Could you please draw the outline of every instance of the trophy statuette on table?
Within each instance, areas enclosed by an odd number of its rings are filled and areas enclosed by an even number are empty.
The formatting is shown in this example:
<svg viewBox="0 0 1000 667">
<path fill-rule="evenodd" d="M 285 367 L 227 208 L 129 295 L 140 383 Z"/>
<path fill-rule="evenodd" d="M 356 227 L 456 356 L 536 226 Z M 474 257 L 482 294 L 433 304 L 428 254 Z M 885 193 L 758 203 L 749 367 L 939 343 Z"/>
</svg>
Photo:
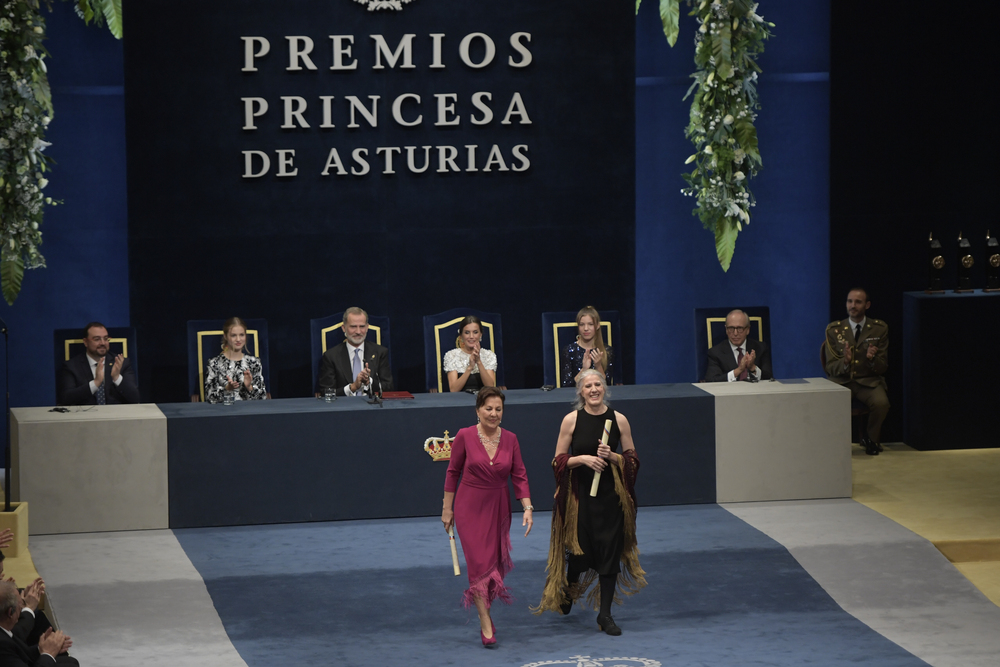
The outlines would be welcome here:
<svg viewBox="0 0 1000 667">
<path fill-rule="evenodd" d="M 987 230 L 986 241 L 986 287 L 983 291 L 990 292 L 996 292 L 1000 291 L 1000 241 L 996 238 L 990 236 L 989 230 Z"/>
<path fill-rule="evenodd" d="M 930 232 L 928 242 L 928 286 L 925 292 L 929 294 L 938 293 L 944 293 L 942 286 L 942 278 L 945 261 L 943 255 L 941 242 L 933 238 L 933 232 Z"/>
<path fill-rule="evenodd" d="M 956 292 L 960 293 L 965 292 L 973 292 L 972 281 L 972 269 L 974 265 L 974 258 L 972 254 L 972 246 L 969 238 L 964 238 L 961 231 L 958 236 L 957 251 L 957 268 L 958 276 Z"/>
</svg>

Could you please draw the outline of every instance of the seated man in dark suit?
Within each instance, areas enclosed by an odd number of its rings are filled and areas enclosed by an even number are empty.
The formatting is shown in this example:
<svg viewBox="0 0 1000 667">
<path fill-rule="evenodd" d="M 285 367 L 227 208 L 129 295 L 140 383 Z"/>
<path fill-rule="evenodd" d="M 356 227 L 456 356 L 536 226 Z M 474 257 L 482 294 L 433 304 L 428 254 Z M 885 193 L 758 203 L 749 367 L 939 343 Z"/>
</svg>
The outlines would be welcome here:
<svg viewBox="0 0 1000 667">
<path fill-rule="evenodd" d="M 393 390 L 393 382 L 388 360 L 388 349 L 366 339 L 368 328 L 368 314 L 360 308 L 353 307 L 345 310 L 342 328 L 345 334 L 345 341 L 325 352 L 320 363 L 319 387 L 322 393 L 328 388 L 335 388 L 337 395 L 345 396 L 363 395 L 372 390 L 378 393 Z"/>
<path fill-rule="evenodd" d="M 712 347 L 708 353 L 708 361 L 705 382 L 724 382 L 769 380 L 773 378 L 769 351 L 765 343 L 747 338 L 749 331 L 749 317 L 741 310 L 733 310 L 726 316 L 726 326 L 727 340 Z"/>
<path fill-rule="evenodd" d="M 37 608 L 45 591 L 44 582 L 40 577 L 23 589 L 19 589 L 22 602 L 22 609 L 18 623 L 12 630 L 13 635 L 20 639 L 30 646 L 36 646 L 41 636 L 49 628 L 53 626 L 42 611 Z M 3 578 L 3 562 L 6 558 L 0 550 L 0 581 L 17 584 L 12 577 Z"/>
<path fill-rule="evenodd" d="M 85 327 L 83 337 L 86 352 L 65 362 L 59 372 L 57 388 L 57 405 L 70 405 L 137 404 L 140 400 L 136 380 L 129 361 L 120 354 L 113 358 L 108 358 L 109 338 L 106 327 L 98 322 L 92 322 Z"/>
<path fill-rule="evenodd" d="M 66 653 L 72 644 L 71 638 L 56 630 L 50 628 L 43 633 L 36 646 L 30 646 L 13 632 L 21 616 L 22 602 L 14 583 L 4 582 L 0 584 L 0 667 L 17 666 L 47 667 L 56 665 L 79 666 L 78 661 Z"/>
</svg>

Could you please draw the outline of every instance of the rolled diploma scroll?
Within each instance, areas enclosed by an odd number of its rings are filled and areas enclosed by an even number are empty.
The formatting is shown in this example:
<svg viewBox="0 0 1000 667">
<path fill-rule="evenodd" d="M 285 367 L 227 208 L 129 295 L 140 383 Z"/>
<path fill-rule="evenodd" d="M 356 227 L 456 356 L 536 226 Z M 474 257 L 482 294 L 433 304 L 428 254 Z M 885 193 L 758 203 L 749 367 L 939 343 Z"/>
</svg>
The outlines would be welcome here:
<svg viewBox="0 0 1000 667">
<path fill-rule="evenodd" d="M 460 573 L 460 569 L 454 533 L 454 529 L 452 526 L 448 532 L 450 539 L 450 546 L 454 575 L 459 577 Z"/>
<path fill-rule="evenodd" d="M 590 497 L 596 497 L 601 476 L 601 471 L 595 471 L 593 478 L 592 486 L 590 492 Z M 611 425 L 611 419 L 606 419 L 604 426 L 604 431 L 602 437 L 602 444 L 607 446 L 609 438 Z"/>
</svg>

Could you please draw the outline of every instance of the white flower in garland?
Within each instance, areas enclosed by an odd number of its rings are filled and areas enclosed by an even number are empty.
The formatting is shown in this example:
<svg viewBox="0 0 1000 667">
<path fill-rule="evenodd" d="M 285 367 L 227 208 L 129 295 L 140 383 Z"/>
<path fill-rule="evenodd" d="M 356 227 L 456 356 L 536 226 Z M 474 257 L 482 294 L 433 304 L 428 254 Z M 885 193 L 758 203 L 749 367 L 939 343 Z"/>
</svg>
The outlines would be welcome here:
<svg viewBox="0 0 1000 667">
<path fill-rule="evenodd" d="M 684 99 L 694 93 L 686 135 L 697 150 L 684 163 L 694 163 L 694 169 L 683 176 L 689 185 L 681 192 L 696 199 L 695 212 L 705 228 L 714 233 L 718 259 L 724 271 L 728 271 L 734 253 L 736 236 L 750 220 L 749 209 L 757 205 L 747 185 L 761 165 L 754 122 L 759 104 L 756 88 L 758 68 L 756 61 L 774 24 L 765 21 L 756 12 L 758 5 L 750 0 L 701 0 L 691 12 L 699 26 L 695 36 L 695 61 L 698 69 L 692 76 L 695 80 Z M 659 13 L 668 44 L 675 46 L 679 31 L 679 0 L 659 0 Z M 637 14 L 642 0 L 637 0 L 636 9 Z M 686 0 L 689 7 L 696 1 Z"/>
<path fill-rule="evenodd" d="M 5 15 L 0 21 L 2 44 L 0 51 L 0 178 L 0 284 L 7 303 L 13 303 L 20 291 L 24 270 L 45 266 L 45 261 L 38 249 L 42 239 L 39 228 L 45 206 L 57 204 L 51 198 L 42 196 L 42 189 L 49 183 L 43 174 L 48 170 L 49 160 L 42 152 L 51 144 L 44 140 L 44 132 L 53 112 L 44 61 L 44 21 L 40 13 L 38 0 L 9 0 L 2 5 Z"/>
</svg>

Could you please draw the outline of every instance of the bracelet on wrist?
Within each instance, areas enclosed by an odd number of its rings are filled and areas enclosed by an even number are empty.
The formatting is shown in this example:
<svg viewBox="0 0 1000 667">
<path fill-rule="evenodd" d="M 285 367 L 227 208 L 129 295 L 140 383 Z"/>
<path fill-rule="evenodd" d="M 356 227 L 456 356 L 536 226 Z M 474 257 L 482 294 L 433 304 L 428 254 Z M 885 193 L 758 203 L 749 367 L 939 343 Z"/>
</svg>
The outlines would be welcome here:
<svg viewBox="0 0 1000 667">
<path fill-rule="evenodd" d="M 533 511 L 534 508 L 533 505 L 530 505 L 523 507 L 523 511 Z"/>
</svg>

